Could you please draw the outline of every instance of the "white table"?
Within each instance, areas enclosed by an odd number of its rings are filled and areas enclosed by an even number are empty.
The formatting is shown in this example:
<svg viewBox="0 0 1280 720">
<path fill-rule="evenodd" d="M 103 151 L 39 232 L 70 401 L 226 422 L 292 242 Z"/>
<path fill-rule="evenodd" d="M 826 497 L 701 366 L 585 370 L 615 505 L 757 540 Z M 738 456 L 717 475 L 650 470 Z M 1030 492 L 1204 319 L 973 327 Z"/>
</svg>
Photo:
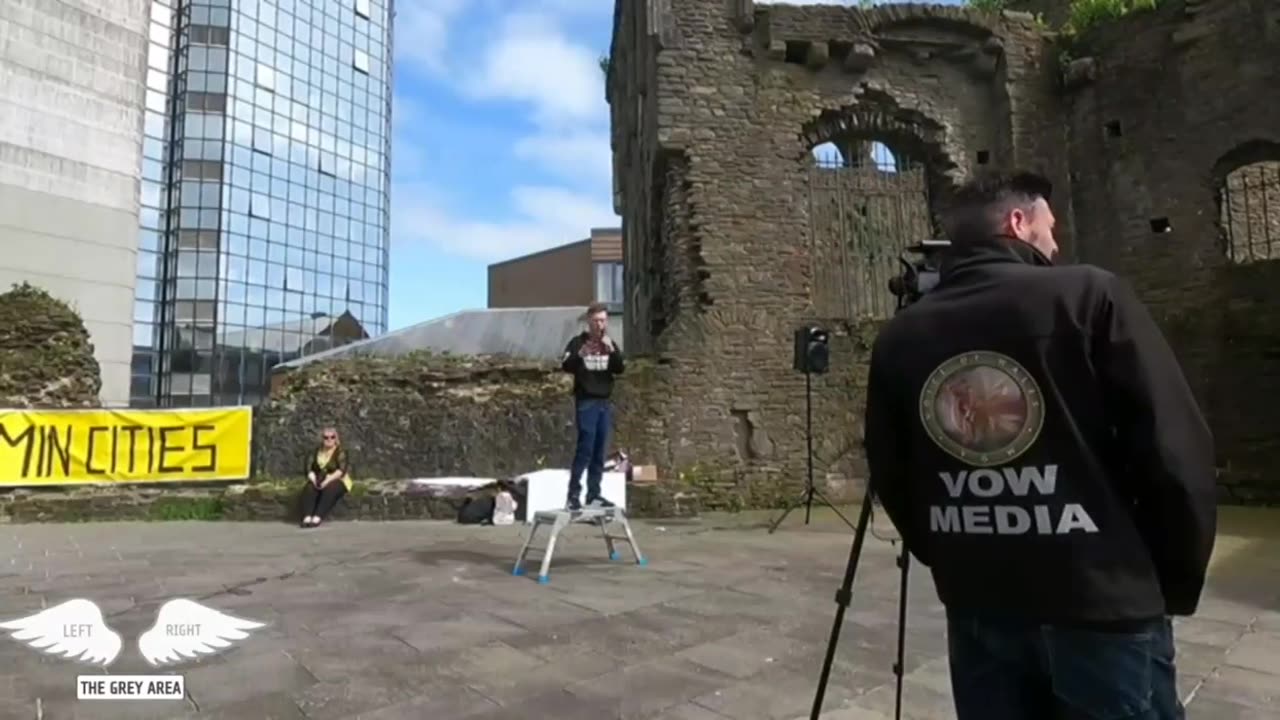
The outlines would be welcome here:
<svg viewBox="0 0 1280 720">
<path fill-rule="evenodd" d="M 440 477 L 438 478 L 417 478 L 406 481 L 408 485 L 413 488 L 441 491 L 448 488 L 478 488 L 498 483 L 497 478 L 453 477 Z"/>
<path fill-rule="evenodd" d="M 526 481 L 525 515 L 527 523 L 532 523 L 537 512 L 564 510 L 568 494 L 570 471 L 566 469 L 544 469 L 518 476 L 515 481 Z M 612 502 L 620 509 L 626 509 L 626 478 L 624 473 L 607 471 L 602 475 L 601 492 L 604 498 Z M 585 472 L 581 482 L 582 488 L 579 499 L 585 506 L 586 494 L 586 479 Z"/>
</svg>

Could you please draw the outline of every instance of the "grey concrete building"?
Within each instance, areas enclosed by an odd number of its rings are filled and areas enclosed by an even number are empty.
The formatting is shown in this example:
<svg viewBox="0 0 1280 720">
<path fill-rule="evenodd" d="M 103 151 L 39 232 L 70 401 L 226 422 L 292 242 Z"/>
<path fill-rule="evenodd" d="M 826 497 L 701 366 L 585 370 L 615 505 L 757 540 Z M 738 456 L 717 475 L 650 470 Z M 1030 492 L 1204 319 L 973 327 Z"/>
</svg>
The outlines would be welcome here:
<svg viewBox="0 0 1280 720">
<path fill-rule="evenodd" d="M 137 262 L 140 154 L 142 142 L 148 0 L 0 0 L 0 247 L 0 288 L 27 281 L 74 305 L 86 322 L 102 372 L 102 402 L 116 406 L 128 404 L 132 345 L 132 316 Z"/>
<path fill-rule="evenodd" d="M 92 336 L 103 377 L 102 401 L 107 405 L 196 406 L 255 403 L 266 391 L 270 368 L 310 348 L 331 346 L 333 337 L 311 338 L 315 328 L 358 323 L 342 335 L 357 339 L 386 331 L 389 222 L 392 0 L 291 0 L 275 3 L 216 0 L 0 0 L 0 283 L 28 281 L 71 303 L 81 313 Z"/>
</svg>

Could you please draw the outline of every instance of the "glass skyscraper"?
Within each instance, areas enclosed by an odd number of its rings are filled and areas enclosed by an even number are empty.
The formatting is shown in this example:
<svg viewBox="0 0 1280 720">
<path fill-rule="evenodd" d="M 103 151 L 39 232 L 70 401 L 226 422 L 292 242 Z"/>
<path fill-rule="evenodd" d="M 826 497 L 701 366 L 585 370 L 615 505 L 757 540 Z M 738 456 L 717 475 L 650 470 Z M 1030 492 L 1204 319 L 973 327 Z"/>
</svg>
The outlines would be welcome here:
<svg viewBox="0 0 1280 720">
<path fill-rule="evenodd" d="M 141 232 L 135 313 L 131 405 L 178 407 L 256 403 L 267 394 L 271 366 L 307 353 L 385 332 L 387 325 L 393 0 L 152 0 L 141 204 Z"/>
</svg>

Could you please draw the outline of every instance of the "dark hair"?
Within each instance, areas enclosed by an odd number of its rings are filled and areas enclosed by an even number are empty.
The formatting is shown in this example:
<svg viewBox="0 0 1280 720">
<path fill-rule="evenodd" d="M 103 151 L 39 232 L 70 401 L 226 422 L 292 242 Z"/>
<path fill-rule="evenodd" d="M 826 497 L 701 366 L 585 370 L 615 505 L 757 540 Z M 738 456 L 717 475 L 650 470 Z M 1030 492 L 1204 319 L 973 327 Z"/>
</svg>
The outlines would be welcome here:
<svg viewBox="0 0 1280 720">
<path fill-rule="evenodd" d="M 952 197 L 952 201 L 946 216 L 946 232 L 954 243 L 991 235 L 998 220 L 996 216 L 1014 207 L 1027 207 L 1038 199 L 1051 200 L 1053 187 L 1051 182 L 1042 175 L 1026 171 L 1020 171 L 1010 174 L 1004 174 L 991 172 L 980 174 L 959 188 Z"/>
<path fill-rule="evenodd" d="M 608 307 L 605 303 L 599 302 L 594 302 L 587 307 L 584 317 L 589 318 L 590 316 L 600 312 L 608 312 Z"/>
</svg>

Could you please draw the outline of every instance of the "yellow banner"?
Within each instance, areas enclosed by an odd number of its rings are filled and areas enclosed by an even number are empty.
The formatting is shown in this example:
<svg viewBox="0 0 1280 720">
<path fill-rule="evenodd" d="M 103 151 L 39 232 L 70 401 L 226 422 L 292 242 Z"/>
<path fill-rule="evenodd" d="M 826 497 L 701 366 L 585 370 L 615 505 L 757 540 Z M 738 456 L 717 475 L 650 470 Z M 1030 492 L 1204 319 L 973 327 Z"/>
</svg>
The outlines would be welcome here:
<svg viewBox="0 0 1280 720">
<path fill-rule="evenodd" d="M 127 483 L 246 479 L 249 475 L 253 409 L 246 407 L 204 409 L 0 410 L 0 486 L 64 485 L 113 482 Z"/>
</svg>

